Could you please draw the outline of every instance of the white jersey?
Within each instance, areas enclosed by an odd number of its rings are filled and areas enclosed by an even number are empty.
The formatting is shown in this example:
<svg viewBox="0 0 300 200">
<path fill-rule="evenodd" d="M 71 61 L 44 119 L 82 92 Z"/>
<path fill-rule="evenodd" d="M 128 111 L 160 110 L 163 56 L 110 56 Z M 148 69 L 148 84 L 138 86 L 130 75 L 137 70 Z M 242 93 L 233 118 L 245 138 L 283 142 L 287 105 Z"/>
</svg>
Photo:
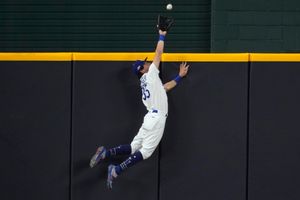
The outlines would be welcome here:
<svg viewBox="0 0 300 200">
<path fill-rule="evenodd" d="M 154 109 L 166 114 L 168 113 L 168 102 L 167 95 L 161 80 L 159 77 L 159 71 L 155 65 L 156 64 L 152 63 L 149 68 L 148 72 L 146 73 L 140 78 L 142 91 L 142 100 L 148 111 L 150 111 Z"/>
</svg>

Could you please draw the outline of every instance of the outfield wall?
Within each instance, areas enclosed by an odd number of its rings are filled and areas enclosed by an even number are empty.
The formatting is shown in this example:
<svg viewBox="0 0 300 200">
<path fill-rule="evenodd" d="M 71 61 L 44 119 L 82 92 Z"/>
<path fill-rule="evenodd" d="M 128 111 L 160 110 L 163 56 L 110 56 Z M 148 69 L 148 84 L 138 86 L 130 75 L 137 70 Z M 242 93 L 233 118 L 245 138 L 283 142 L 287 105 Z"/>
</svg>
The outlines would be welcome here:
<svg viewBox="0 0 300 200">
<path fill-rule="evenodd" d="M 120 157 L 103 163 L 104 164 L 90 170 L 88 161 L 99 144 L 109 147 L 130 142 L 140 127 L 145 111 L 140 98 L 139 80 L 131 73 L 131 64 L 134 60 L 148 56 L 151 61 L 154 53 L 0 53 L 0 88 L 1 104 L 0 149 L 2 161 L 0 176 L 1 199 L 100 199 L 158 199 L 162 200 L 179 199 L 203 199 L 260 200 L 268 198 L 277 199 L 299 199 L 300 194 L 297 188 L 300 178 L 298 170 L 300 166 L 298 133 L 299 94 L 300 54 L 164 54 L 161 65 L 161 77 L 164 82 L 172 79 L 178 72 L 178 67 L 181 61 L 188 61 L 191 66 L 188 76 L 172 91 L 168 93 L 169 103 L 169 115 L 163 139 L 152 157 L 125 172 L 115 181 L 113 191 L 106 191 L 106 171 L 109 163 L 120 163 L 124 158 Z"/>
</svg>

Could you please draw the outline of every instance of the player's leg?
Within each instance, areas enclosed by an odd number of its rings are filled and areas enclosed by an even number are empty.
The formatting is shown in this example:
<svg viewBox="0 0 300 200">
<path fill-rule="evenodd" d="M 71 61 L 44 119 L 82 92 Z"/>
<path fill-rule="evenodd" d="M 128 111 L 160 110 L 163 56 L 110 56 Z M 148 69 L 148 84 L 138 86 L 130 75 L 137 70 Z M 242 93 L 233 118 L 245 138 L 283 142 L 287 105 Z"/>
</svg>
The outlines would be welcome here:
<svg viewBox="0 0 300 200">
<path fill-rule="evenodd" d="M 129 144 L 123 144 L 125 145 L 120 145 L 116 147 L 107 150 L 104 146 L 102 146 L 98 147 L 95 154 L 93 156 L 90 162 L 90 166 L 91 168 L 98 164 L 101 161 L 105 159 L 109 158 L 113 156 L 120 155 L 130 155 L 132 151 L 131 149 L 131 145 Z"/>
<path fill-rule="evenodd" d="M 130 145 L 128 144 L 118 146 L 107 150 L 105 147 L 101 146 L 97 148 L 96 153 L 95 153 L 90 161 L 90 167 L 92 168 L 103 160 L 109 158 L 113 156 L 120 155 L 129 155 L 135 152 L 142 147 L 141 146 L 143 139 L 144 131 L 141 127 L 138 133 L 134 138 Z"/>
<path fill-rule="evenodd" d="M 142 147 L 136 151 L 132 151 L 133 154 L 123 162 L 119 165 L 113 166 L 115 165 L 110 165 L 108 169 L 108 176 L 107 185 L 110 190 L 112 187 L 112 181 L 125 170 L 141 161 L 146 159 L 150 157 L 158 145 L 162 137 L 164 131 L 165 123 L 165 119 L 162 119 L 157 125 L 154 130 L 149 131 L 143 130 L 143 134 Z"/>
<path fill-rule="evenodd" d="M 110 149 L 106 151 L 105 158 L 109 158 L 113 156 L 122 155 L 130 155 L 131 153 L 131 145 L 129 144 L 123 144 L 125 145 L 120 145 L 116 147 Z"/>
<path fill-rule="evenodd" d="M 143 139 L 144 139 L 144 135 L 146 134 L 145 130 L 141 127 L 139 130 L 139 131 L 135 137 L 133 139 L 130 145 L 131 147 L 131 154 L 133 154 L 137 151 L 142 147 Z"/>
<path fill-rule="evenodd" d="M 143 159 L 148 159 L 153 153 L 159 144 L 160 140 L 161 141 L 164 131 L 164 123 L 162 122 L 160 126 L 156 130 L 152 131 L 151 130 L 151 134 L 147 134 L 143 141 L 142 148 L 138 151 L 140 151 L 143 157 Z"/>
<path fill-rule="evenodd" d="M 110 190 L 112 186 L 113 179 L 117 178 L 121 173 L 130 167 L 131 167 L 141 161 L 146 159 L 150 157 L 158 145 L 160 140 L 161 140 L 163 129 L 157 129 L 159 130 L 152 131 L 147 133 L 148 136 L 143 140 L 143 144 L 141 149 L 140 149 L 135 152 L 123 162 L 119 165 L 113 166 L 115 165 L 109 165 L 108 170 L 108 174 L 107 185 Z M 146 141 L 144 140 L 147 139 Z"/>
<path fill-rule="evenodd" d="M 133 154 L 123 162 L 119 165 L 109 165 L 108 169 L 108 173 L 107 184 L 108 189 L 112 189 L 112 187 L 113 179 L 117 178 L 117 176 L 121 174 L 124 170 L 130 167 L 143 160 L 143 157 L 140 151 L 137 151 Z"/>
<path fill-rule="evenodd" d="M 130 156 L 123 162 L 119 165 L 115 166 L 116 172 L 117 176 L 118 175 L 123 171 L 128 168 L 132 166 L 143 159 L 143 155 L 142 154 L 139 150 L 142 148 L 142 144 L 144 143 L 145 136 L 149 134 L 143 127 L 141 127 L 137 135 L 136 135 L 131 143 L 131 153 L 132 155 Z"/>
<path fill-rule="evenodd" d="M 150 131 L 150 134 L 146 134 L 142 144 L 142 148 L 140 150 L 141 154 L 142 154 L 144 159 L 148 159 L 153 153 L 159 144 L 160 140 L 161 141 L 164 131 L 165 127 L 166 117 L 164 116 L 160 116 L 160 119 L 156 126 L 154 130 Z"/>
<path fill-rule="evenodd" d="M 122 163 L 121 164 L 116 166 L 112 165 L 109 165 L 108 170 L 107 187 L 110 189 L 112 189 L 112 185 L 113 179 L 117 177 L 123 170 L 133 165 L 142 160 L 143 160 L 142 154 L 139 151 L 139 150 L 142 146 L 144 135 L 146 134 L 145 130 L 141 127 L 138 133 L 134 138 L 130 145 L 132 155 Z"/>
</svg>

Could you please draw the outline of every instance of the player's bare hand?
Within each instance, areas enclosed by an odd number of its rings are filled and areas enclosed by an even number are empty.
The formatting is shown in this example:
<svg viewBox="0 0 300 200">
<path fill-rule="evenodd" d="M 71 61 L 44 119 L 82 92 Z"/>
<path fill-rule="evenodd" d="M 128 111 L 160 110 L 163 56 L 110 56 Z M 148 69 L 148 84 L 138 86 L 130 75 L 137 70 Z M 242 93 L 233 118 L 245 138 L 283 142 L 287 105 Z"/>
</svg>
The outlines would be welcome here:
<svg viewBox="0 0 300 200">
<path fill-rule="evenodd" d="M 167 31 L 165 31 L 159 30 L 159 34 L 162 35 L 164 35 L 164 37 L 167 33 Z"/>
<path fill-rule="evenodd" d="M 187 75 L 189 69 L 189 65 L 185 62 L 183 62 L 180 64 L 179 75 L 179 76 L 184 77 Z"/>
</svg>

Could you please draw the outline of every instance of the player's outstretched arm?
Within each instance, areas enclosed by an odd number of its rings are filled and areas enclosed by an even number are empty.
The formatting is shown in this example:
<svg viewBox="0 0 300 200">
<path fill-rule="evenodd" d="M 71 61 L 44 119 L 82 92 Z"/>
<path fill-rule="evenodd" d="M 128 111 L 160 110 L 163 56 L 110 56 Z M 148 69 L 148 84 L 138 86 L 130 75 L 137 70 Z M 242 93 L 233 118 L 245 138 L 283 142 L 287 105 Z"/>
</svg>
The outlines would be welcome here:
<svg viewBox="0 0 300 200">
<path fill-rule="evenodd" d="M 158 69 L 159 69 L 160 61 L 161 61 L 161 57 L 163 53 L 164 47 L 164 40 L 167 33 L 166 31 L 159 30 L 159 40 L 158 40 L 156 48 L 154 57 L 153 62 Z"/>
<path fill-rule="evenodd" d="M 164 87 L 167 92 L 174 88 L 179 82 L 181 79 L 187 75 L 189 68 L 189 64 L 188 66 L 186 62 L 184 62 L 180 64 L 179 71 L 179 75 L 178 73 L 177 77 L 170 81 L 164 84 Z"/>
</svg>

